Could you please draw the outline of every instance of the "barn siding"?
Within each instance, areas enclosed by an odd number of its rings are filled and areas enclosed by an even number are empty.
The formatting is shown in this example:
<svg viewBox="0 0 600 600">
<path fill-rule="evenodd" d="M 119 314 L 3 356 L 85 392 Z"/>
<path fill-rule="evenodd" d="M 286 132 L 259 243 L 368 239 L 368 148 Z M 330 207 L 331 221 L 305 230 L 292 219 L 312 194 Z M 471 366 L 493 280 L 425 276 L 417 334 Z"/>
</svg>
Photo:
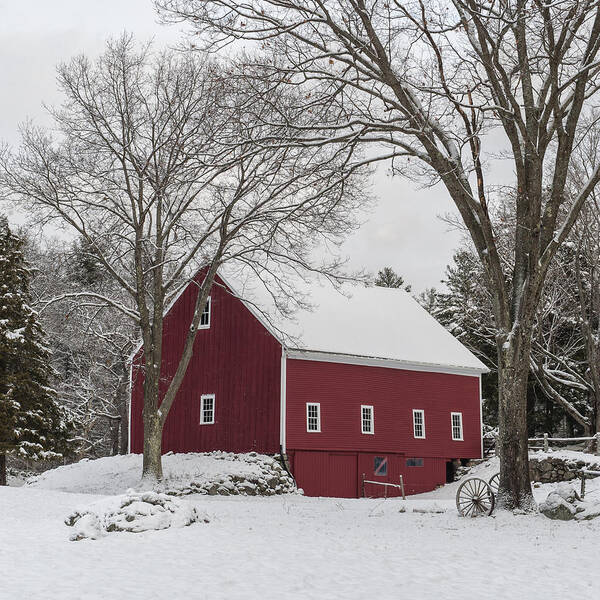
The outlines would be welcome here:
<svg viewBox="0 0 600 600">
<path fill-rule="evenodd" d="M 269 453 L 279 452 L 281 346 L 240 300 L 229 293 L 218 277 L 211 291 L 211 325 L 209 329 L 199 330 L 194 345 L 194 353 L 186 374 L 166 422 L 163 434 L 163 451 L 190 452 L 221 450 L 240 452 L 252 450 Z M 165 379 L 164 390 L 173 376 L 183 349 L 183 342 L 190 323 L 198 288 L 191 284 L 179 298 L 165 318 L 163 341 L 163 375 Z M 134 369 L 132 397 L 131 452 L 141 452 L 143 448 L 142 398 L 143 370 Z M 200 395 L 215 393 L 215 425 L 200 425 Z"/>
<path fill-rule="evenodd" d="M 353 452 L 358 456 L 358 488 L 364 471 L 368 480 L 373 478 L 371 464 L 374 456 L 388 456 L 390 461 L 389 477 L 381 480 L 396 483 L 403 474 L 407 494 L 427 491 L 445 482 L 447 461 L 454 458 L 475 458 L 481 456 L 479 377 L 403 370 L 294 359 L 287 359 L 287 401 L 286 422 L 288 451 L 303 462 L 303 467 L 297 475 L 298 484 L 303 488 L 305 475 L 311 468 L 308 463 L 313 462 L 315 468 L 328 459 L 318 453 Z M 321 433 L 306 432 L 306 402 L 319 402 L 321 406 Z M 362 404 L 374 405 L 374 435 L 361 434 L 360 408 Z M 413 435 L 412 409 L 423 409 L 425 414 L 426 439 L 415 439 Z M 452 441 L 450 412 L 463 412 L 463 441 Z M 318 488 L 311 478 L 307 493 L 311 495 L 330 495 L 330 487 L 325 477 Z M 406 467 L 406 458 L 424 458 L 423 467 Z M 373 485 L 368 495 L 377 495 Z"/>
</svg>

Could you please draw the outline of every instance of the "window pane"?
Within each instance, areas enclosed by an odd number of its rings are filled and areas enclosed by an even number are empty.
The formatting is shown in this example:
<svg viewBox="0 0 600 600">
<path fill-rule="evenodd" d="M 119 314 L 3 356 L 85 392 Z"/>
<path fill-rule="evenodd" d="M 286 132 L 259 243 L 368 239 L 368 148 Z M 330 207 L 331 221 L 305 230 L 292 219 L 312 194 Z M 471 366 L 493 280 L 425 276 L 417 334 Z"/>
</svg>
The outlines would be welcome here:
<svg viewBox="0 0 600 600">
<path fill-rule="evenodd" d="M 423 467 L 424 465 L 424 459 L 422 458 L 410 458 L 406 459 L 406 466 L 409 467 Z"/>
<path fill-rule="evenodd" d="M 362 433 L 372 433 L 373 429 L 372 428 L 372 421 L 373 417 L 372 414 L 373 412 L 371 407 L 367 407 L 363 406 L 361 415 L 362 419 Z"/>
<path fill-rule="evenodd" d="M 387 457 L 374 457 L 374 476 L 387 476 Z"/>
<path fill-rule="evenodd" d="M 209 325 L 210 321 L 210 298 L 207 302 L 201 315 L 200 324 L 201 326 L 205 326 Z"/>
<path fill-rule="evenodd" d="M 421 410 L 414 410 L 413 413 L 413 418 L 414 438 L 425 438 L 424 431 L 424 412 Z"/>
<path fill-rule="evenodd" d="M 458 413 L 451 414 L 452 420 L 452 438 L 456 440 L 462 440 L 462 414 Z"/>
<path fill-rule="evenodd" d="M 201 423 L 205 424 L 209 424 L 214 423 L 214 398 L 209 396 L 202 398 L 201 415 Z"/>
<path fill-rule="evenodd" d="M 307 404 L 307 431 L 319 431 L 319 406 L 316 404 Z"/>
</svg>

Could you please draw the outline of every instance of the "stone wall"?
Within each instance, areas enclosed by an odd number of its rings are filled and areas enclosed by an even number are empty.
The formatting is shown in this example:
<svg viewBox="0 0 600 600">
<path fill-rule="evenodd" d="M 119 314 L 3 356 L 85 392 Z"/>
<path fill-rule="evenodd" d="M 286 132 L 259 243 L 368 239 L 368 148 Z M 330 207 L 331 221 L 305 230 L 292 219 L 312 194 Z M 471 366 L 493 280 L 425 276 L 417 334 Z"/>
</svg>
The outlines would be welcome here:
<svg viewBox="0 0 600 600">
<path fill-rule="evenodd" d="M 583 469 L 600 471 L 600 456 L 588 455 L 582 456 L 583 453 L 572 453 L 580 455 L 573 457 L 565 456 L 561 453 L 554 456 L 550 453 L 537 453 L 530 456 L 529 467 L 530 465 L 530 477 L 533 482 L 550 483 L 573 480 L 578 477 L 576 471 Z"/>
</svg>

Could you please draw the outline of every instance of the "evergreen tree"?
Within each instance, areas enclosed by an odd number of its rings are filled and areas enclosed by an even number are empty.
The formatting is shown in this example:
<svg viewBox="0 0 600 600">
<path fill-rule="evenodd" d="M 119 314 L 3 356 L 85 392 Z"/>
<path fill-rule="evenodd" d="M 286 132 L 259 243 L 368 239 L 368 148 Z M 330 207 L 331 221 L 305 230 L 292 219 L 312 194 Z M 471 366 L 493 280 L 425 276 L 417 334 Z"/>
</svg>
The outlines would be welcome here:
<svg viewBox="0 0 600 600">
<path fill-rule="evenodd" d="M 36 314 L 30 307 L 30 281 L 31 275 L 22 253 L 23 241 L 11 232 L 6 217 L 0 217 L 0 484 L 6 485 L 6 453 L 15 453 L 24 458 L 39 459 L 57 458 L 65 455 L 69 449 L 68 439 L 70 427 L 56 401 L 56 394 L 50 386 L 52 371 L 49 353 L 43 343 L 43 333 Z"/>
<path fill-rule="evenodd" d="M 489 368 L 490 372 L 482 375 L 482 393 L 485 400 L 483 407 L 484 422 L 493 426 L 497 425 L 498 395 L 496 356 L 496 335 L 490 295 L 482 267 L 475 253 L 470 249 L 460 249 L 453 254 L 453 263 L 446 267 L 446 275 L 443 281 L 448 291 L 436 293 L 435 300 L 428 299 L 430 313 L 468 348 Z"/>
<path fill-rule="evenodd" d="M 106 277 L 96 253 L 88 240 L 80 236 L 72 245 L 68 263 L 69 275 L 74 283 L 84 286 L 94 286 L 102 282 Z"/>
<path fill-rule="evenodd" d="M 385 267 L 379 271 L 377 276 L 374 282 L 376 286 L 392 288 L 403 288 L 407 293 L 411 291 L 411 284 L 405 284 L 404 278 L 396 273 L 391 267 Z"/>
</svg>

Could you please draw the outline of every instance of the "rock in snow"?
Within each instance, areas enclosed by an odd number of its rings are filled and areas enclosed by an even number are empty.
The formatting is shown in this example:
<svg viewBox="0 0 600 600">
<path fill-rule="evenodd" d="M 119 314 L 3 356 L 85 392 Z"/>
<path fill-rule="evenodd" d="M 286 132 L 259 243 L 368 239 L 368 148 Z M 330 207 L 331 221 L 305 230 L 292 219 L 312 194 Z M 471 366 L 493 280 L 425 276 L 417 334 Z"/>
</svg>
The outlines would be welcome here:
<svg viewBox="0 0 600 600">
<path fill-rule="evenodd" d="M 582 500 L 572 484 L 564 482 L 560 482 L 556 489 L 550 492 L 546 500 L 539 505 L 540 512 L 550 519 L 561 520 L 588 520 L 600 516 L 600 503 L 598 500 L 594 501 L 586 501 Z"/>
<path fill-rule="evenodd" d="M 573 486 L 565 482 L 561 482 L 548 496 L 544 502 L 540 504 L 539 508 L 540 512 L 549 518 L 559 520 L 569 520 L 573 519 L 577 511 L 575 501 L 581 500 Z"/>
<path fill-rule="evenodd" d="M 94 503 L 85 508 L 74 511 L 65 521 L 66 525 L 75 528 L 69 539 L 73 541 L 85 539 L 97 539 L 111 532 L 127 532 L 138 533 L 146 531 L 166 529 L 170 527 L 184 527 L 200 521 L 208 522 L 206 516 L 200 514 L 196 508 L 168 495 L 150 491 L 144 492 L 136 492 L 129 489 L 126 494 L 101 500 Z"/>
</svg>

